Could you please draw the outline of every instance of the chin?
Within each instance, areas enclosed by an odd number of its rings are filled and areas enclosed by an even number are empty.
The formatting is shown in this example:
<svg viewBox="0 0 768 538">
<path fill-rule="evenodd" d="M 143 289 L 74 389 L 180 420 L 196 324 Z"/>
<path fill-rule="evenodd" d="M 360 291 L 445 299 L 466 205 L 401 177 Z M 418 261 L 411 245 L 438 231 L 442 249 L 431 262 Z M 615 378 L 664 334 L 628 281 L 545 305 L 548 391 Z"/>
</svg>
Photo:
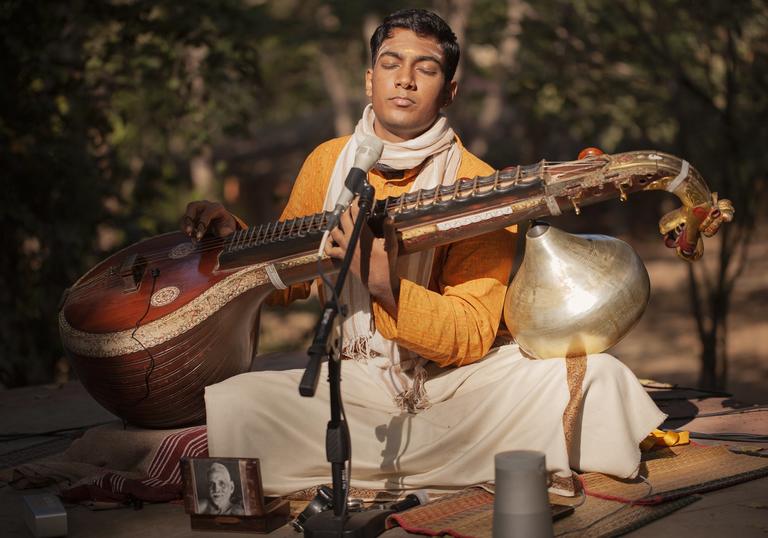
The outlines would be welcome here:
<svg viewBox="0 0 768 538">
<path fill-rule="evenodd" d="M 382 127 L 388 132 L 401 138 L 412 138 L 422 133 L 428 129 L 430 125 L 423 126 L 420 124 L 416 124 L 411 121 L 391 121 L 394 118 L 388 118 L 390 121 L 381 122 Z"/>
</svg>

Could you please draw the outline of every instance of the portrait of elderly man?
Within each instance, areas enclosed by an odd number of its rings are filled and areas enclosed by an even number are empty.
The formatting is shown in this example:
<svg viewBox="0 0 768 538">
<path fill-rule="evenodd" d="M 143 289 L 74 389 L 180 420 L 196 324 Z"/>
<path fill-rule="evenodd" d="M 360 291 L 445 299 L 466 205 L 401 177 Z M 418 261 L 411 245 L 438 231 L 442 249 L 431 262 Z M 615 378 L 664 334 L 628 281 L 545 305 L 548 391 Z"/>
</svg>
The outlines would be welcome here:
<svg viewBox="0 0 768 538">
<path fill-rule="evenodd" d="M 197 486 L 198 494 L 197 513 L 202 514 L 239 515 L 244 515 L 244 508 L 240 498 L 242 497 L 240 485 L 234 481 L 227 466 L 219 462 L 214 462 L 208 467 L 203 480 L 199 476 Z"/>
</svg>

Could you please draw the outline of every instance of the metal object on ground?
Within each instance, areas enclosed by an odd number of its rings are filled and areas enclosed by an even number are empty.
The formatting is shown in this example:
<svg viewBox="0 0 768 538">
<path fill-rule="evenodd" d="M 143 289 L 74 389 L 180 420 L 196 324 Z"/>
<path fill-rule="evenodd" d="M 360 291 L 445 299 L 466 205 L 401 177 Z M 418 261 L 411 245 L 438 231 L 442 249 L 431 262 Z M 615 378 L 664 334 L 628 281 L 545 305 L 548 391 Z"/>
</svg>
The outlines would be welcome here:
<svg viewBox="0 0 768 538">
<path fill-rule="evenodd" d="M 600 235 L 572 235 L 542 222 L 535 222 L 527 232 L 524 259 L 507 292 L 504 307 L 504 318 L 508 328 L 521 348 L 530 355 L 539 359 L 576 356 L 602 352 L 618 342 L 639 320 L 649 300 L 650 288 L 648 273 L 638 255 L 627 243 L 612 237 Z"/>
<path fill-rule="evenodd" d="M 23 516 L 26 524 L 33 536 L 40 538 L 64 536 L 67 534 L 67 513 L 63 505 L 57 496 L 48 493 L 44 494 L 23 495 Z"/>
<path fill-rule="evenodd" d="M 315 496 L 305 508 L 291 523 L 295 531 L 300 533 L 304 532 L 304 526 L 307 520 L 318 513 L 332 509 L 333 503 L 333 493 L 330 487 L 325 486 L 321 486 L 317 488 L 317 493 Z"/>
</svg>

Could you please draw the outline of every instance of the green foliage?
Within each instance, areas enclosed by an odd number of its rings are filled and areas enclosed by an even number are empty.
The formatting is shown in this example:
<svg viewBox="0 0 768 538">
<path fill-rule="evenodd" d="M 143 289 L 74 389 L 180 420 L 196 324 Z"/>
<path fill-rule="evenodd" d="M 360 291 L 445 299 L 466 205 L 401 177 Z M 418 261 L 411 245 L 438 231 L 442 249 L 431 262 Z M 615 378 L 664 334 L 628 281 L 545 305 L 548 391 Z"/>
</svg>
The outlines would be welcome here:
<svg viewBox="0 0 768 538">
<path fill-rule="evenodd" d="M 56 320 L 57 305 L 62 292 L 102 255 L 99 248 L 117 248 L 104 232 L 114 227 L 125 242 L 173 226 L 186 199 L 192 197 L 189 181 L 189 160 L 210 145 L 221 143 L 228 134 L 246 129 L 260 105 L 258 43 L 268 27 L 281 34 L 280 27 L 266 16 L 266 8 L 235 1 L 219 1 L 213 10 L 208 2 L 7 2 L 0 7 L 0 32 L 3 54 L 0 66 L 0 159 L 4 164 L 3 196 L 0 200 L 3 256 L 0 265 L 3 283 L 0 293 L 0 379 L 6 386 L 45 381 L 53 372 L 52 364 L 60 354 Z"/>
<path fill-rule="evenodd" d="M 714 191 L 734 202 L 737 220 L 720 232 L 720 251 L 715 270 L 705 271 L 702 266 L 690 267 L 691 303 L 702 346 L 702 385 L 721 388 L 727 379 L 726 333 L 731 292 L 744 266 L 760 203 L 764 202 L 768 156 L 764 150 L 768 137 L 768 76 L 765 68 L 768 61 L 768 16 L 764 1 L 744 0 L 727 3 L 666 0 L 657 2 L 594 0 L 576 2 L 554 1 L 536 5 L 535 16 L 526 21 L 525 35 L 530 38 L 521 49 L 521 77 L 524 90 L 510 98 L 522 97 L 534 119 L 568 125 L 568 130 L 548 141 L 542 148 L 565 158 L 576 154 L 579 145 L 595 144 L 610 152 L 641 147 L 653 147 L 686 157 L 700 170 Z"/>
<path fill-rule="evenodd" d="M 105 217 L 100 198 L 111 191 L 100 179 L 98 168 L 88 149 L 88 127 L 100 123 L 89 109 L 82 83 L 84 64 L 81 52 L 85 37 L 64 6 L 5 2 L 0 11 L 0 35 L 3 53 L 0 70 L 0 160 L 4 164 L 0 209 L 1 243 L 0 270 L 3 284 L 0 288 L 0 365 L 3 383 L 13 384 L 44 381 L 52 374 L 52 349 L 59 338 L 51 318 L 62 290 L 77 276 L 85 254 L 91 250 L 94 226 Z"/>
<path fill-rule="evenodd" d="M 318 141 L 334 135 L 332 118 L 346 113 L 355 121 L 365 100 L 362 75 L 369 63 L 368 38 L 383 15 L 404 6 L 435 7 L 464 37 L 460 99 L 448 111 L 461 138 L 495 166 L 549 159 L 571 159 L 586 145 L 599 145 L 609 152 L 650 146 L 689 158 L 722 195 L 734 199 L 739 223 L 724 235 L 720 276 L 710 276 L 710 305 L 727 313 L 727 296 L 738 273 L 739 245 L 748 245 L 768 167 L 765 145 L 768 138 L 768 10 L 763 0 L 705 1 L 596 0 L 525 2 L 518 0 L 443 0 L 416 2 L 343 2 L 339 0 L 230 0 L 174 2 L 170 0 L 37 1 L 6 0 L 0 3 L 0 161 L 3 165 L 0 221 L 4 256 L 0 257 L 0 381 L 8 386 L 46 381 L 60 352 L 56 322 L 57 304 L 62 291 L 108 252 L 147 235 L 175 228 L 184 205 L 194 197 L 221 197 L 224 178 L 237 177 L 243 189 L 236 208 L 247 218 L 263 213 L 271 201 L 283 196 L 303 157 Z M 330 83 L 323 65 L 329 58 L 338 69 Z M 331 100 L 333 81 L 344 98 Z M 716 328 L 723 316 L 706 321 Z"/>
</svg>

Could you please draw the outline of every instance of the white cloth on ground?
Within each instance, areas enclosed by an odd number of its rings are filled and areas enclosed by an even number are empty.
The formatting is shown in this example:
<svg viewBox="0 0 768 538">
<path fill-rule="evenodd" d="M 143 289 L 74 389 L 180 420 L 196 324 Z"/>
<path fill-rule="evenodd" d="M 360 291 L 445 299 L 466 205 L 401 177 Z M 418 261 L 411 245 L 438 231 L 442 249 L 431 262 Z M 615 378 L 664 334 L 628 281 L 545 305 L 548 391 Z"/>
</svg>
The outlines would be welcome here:
<svg viewBox="0 0 768 538">
<path fill-rule="evenodd" d="M 440 368 L 430 363 L 425 387 L 432 407 L 417 414 L 402 413 L 393 403 L 391 395 L 372 379 L 365 365 L 349 360 L 342 363 L 342 394 L 352 440 L 352 487 L 376 489 L 457 488 L 493 480 L 495 453 L 518 448 L 545 452 L 548 471 L 564 478 L 571 476 L 571 469 L 601 472 L 624 478 L 635 477 L 640 464 L 639 442 L 667 417 L 658 409 L 634 376 L 621 362 L 608 354 L 589 355 L 582 387 L 584 399 L 570 451 L 566 446 L 562 415 L 569 401 L 565 359 L 532 360 L 523 356 L 515 344 L 493 349 L 483 360 L 458 368 Z M 205 389 L 210 454 L 214 457 L 251 457 L 260 459 L 265 495 L 283 494 L 330 482 L 330 464 L 326 461 L 324 441 L 329 412 L 328 384 L 322 381 L 314 398 L 303 398 L 297 393 L 302 370 L 245 373 Z M 325 364 L 321 379 L 327 378 Z"/>
</svg>

